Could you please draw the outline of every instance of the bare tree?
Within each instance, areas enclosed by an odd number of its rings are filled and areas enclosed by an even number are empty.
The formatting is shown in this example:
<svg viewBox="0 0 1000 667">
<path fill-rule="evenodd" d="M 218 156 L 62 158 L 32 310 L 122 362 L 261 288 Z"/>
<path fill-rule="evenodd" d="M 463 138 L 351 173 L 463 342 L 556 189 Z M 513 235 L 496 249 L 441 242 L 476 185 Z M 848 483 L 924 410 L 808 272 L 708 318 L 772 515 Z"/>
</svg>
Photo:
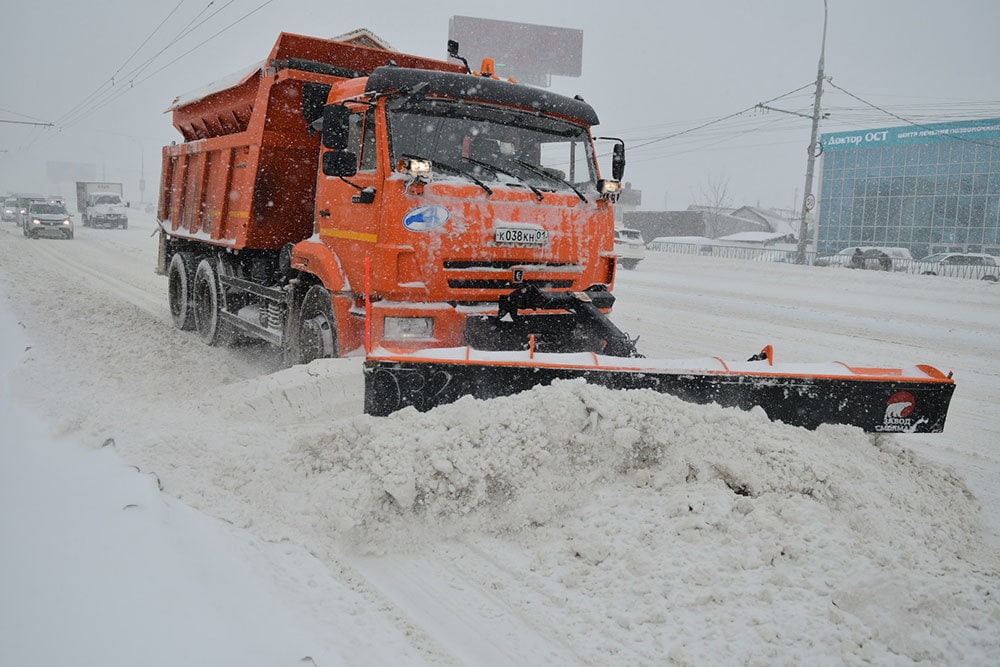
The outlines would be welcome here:
<svg viewBox="0 0 1000 667">
<path fill-rule="evenodd" d="M 732 199 L 728 189 L 728 179 L 722 174 L 714 176 L 709 176 L 702 191 L 700 206 L 705 210 L 717 215 L 721 215 L 728 214 L 732 208 Z"/>
</svg>

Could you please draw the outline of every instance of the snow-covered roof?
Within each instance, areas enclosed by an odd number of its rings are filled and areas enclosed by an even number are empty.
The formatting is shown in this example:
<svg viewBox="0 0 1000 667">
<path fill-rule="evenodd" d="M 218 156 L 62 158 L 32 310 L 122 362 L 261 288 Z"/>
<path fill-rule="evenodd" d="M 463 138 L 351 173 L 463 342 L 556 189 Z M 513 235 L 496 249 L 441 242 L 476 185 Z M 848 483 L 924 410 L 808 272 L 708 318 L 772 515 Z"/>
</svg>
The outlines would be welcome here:
<svg viewBox="0 0 1000 667">
<path fill-rule="evenodd" d="M 795 220 L 784 217 L 770 211 L 766 211 L 750 206 L 743 206 L 731 212 L 731 216 L 746 219 L 755 220 L 767 224 L 772 231 L 784 234 L 797 234 L 799 226 L 799 222 Z"/>
<path fill-rule="evenodd" d="M 385 40 L 368 29 L 360 28 L 341 35 L 329 38 L 335 41 L 346 42 L 362 46 L 387 50 L 394 50 L 394 48 Z"/>
<path fill-rule="evenodd" d="M 773 232 L 747 231 L 745 232 L 740 232 L 717 238 L 718 241 L 729 242 L 745 242 L 765 244 L 785 239 L 791 235 L 787 233 Z"/>
<path fill-rule="evenodd" d="M 716 244 L 717 240 L 699 236 L 666 236 L 654 238 L 650 243 L 666 243 L 689 244 Z"/>
</svg>

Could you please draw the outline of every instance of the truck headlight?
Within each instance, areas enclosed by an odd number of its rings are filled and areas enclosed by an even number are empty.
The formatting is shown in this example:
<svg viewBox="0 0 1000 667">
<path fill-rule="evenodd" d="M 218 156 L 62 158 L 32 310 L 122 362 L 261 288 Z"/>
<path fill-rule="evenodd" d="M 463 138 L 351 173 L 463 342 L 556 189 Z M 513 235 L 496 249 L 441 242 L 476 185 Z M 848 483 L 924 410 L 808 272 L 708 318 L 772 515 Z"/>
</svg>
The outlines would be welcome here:
<svg viewBox="0 0 1000 667">
<path fill-rule="evenodd" d="M 403 340 L 432 339 L 434 334 L 434 319 L 426 317 L 385 317 L 383 336 L 385 340 Z"/>
<path fill-rule="evenodd" d="M 63 224 L 67 226 L 71 224 L 71 220 L 67 218 L 63 222 Z"/>
<path fill-rule="evenodd" d="M 397 171 L 423 180 L 429 180 L 432 172 L 432 163 L 427 160 L 412 158 L 401 158 L 397 164 Z"/>
<path fill-rule="evenodd" d="M 601 196 L 613 199 L 615 199 L 621 194 L 621 185 L 620 181 L 612 180 L 602 179 L 598 181 L 598 190 Z"/>
<path fill-rule="evenodd" d="M 31 222 L 34 225 L 40 225 L 41 223 L 42 222 L 38 219 L 32 219 Z"/>
</svg>

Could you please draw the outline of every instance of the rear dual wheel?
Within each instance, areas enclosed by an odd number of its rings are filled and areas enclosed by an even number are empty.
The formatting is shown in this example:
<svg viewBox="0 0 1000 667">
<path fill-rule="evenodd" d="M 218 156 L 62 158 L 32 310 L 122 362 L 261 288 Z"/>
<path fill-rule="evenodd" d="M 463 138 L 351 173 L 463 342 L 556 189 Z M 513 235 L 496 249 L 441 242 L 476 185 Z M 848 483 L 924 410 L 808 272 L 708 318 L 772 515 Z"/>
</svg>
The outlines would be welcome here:
<svg viewBox="0 0 1000 667">
<path fill-rule="evenodd" d="M 168 269 L 168 298 L 172 319 L 176 328 L 183 330 L 190 330 L 194 328 L 193 288 L 194 280 L 194 257 L 188 252 L 177 252 L 172 257 Z"/>
<path fill-rule="evenodd" d="M 227 344 L 233 340 L 233 332 L 230 326 L 223 321 L 220 313 L 224 306 L 222 288 L 218 277 L 217 264 L 215 260 L 206 258 L 201 260 L 196 268 L 193 285 L 193 295 L 194 327 L 203 342 L 211 346 Z"/>
</svg>

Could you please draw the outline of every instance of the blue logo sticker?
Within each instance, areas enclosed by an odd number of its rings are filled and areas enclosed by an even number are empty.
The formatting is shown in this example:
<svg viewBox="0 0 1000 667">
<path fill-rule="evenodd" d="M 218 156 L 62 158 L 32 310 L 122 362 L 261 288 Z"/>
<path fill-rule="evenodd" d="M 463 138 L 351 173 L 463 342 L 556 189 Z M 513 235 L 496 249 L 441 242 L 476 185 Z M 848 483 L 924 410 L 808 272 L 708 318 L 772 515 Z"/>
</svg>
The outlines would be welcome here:
<svg viewBox="0 0 1000 667">
<path fill-rule="evenodd" d="M 448 209 L 440 206 L 421 206 L 412 209 L 406 213 L 403 219 L 403 224 L 408 230 L 418 232 L 428 231 L 442 226 L 449 220 L 450 216 Z"/>
</svg>

